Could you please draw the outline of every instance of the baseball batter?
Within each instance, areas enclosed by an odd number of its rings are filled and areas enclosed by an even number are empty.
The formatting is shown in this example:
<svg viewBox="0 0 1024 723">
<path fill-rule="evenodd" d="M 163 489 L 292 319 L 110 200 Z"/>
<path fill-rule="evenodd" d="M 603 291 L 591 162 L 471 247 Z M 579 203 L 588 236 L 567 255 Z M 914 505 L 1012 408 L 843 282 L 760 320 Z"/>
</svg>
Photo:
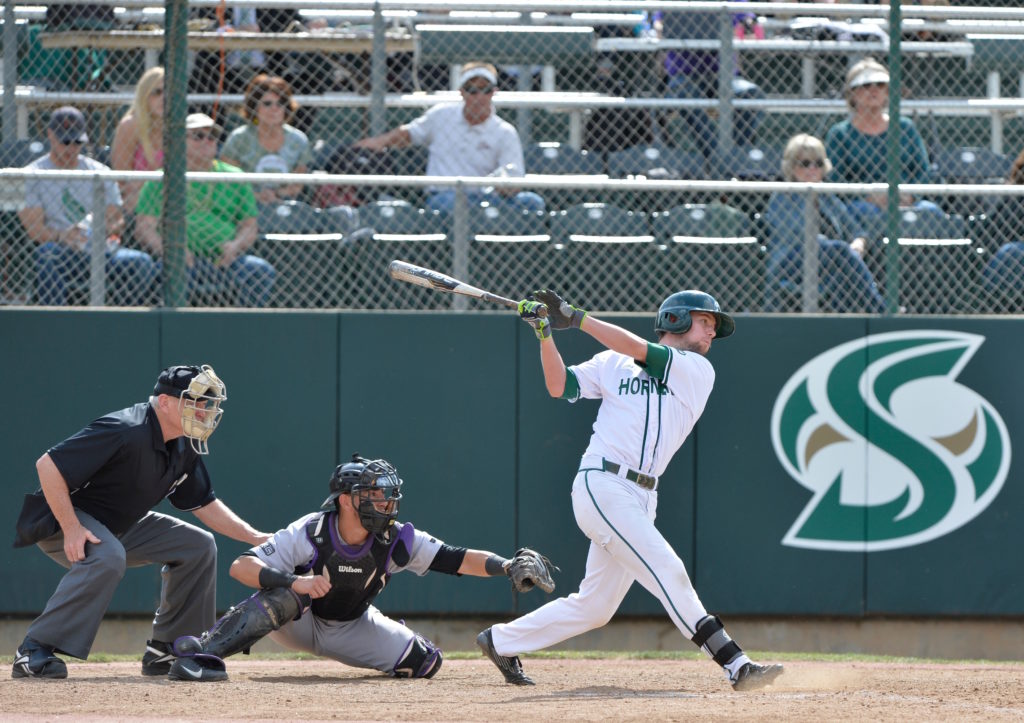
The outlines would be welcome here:
<svg viewBox="0 0 1024 723">
<path fill-rule="evenodd" d="M 540 342 L 540 356 L 548 394 L 574 402 L 582 397 L 602 400 L 592 436 L 573 484 L 571 499 L 578 526 L 591 541 L 584 576 L 577 593 L 553 601 L 509 623 L 496 625 L 480 633 L 476 642 L 511 684 L 530 685 L 534 682 L 523 673 L 518 654 L 544 648 L 608 623 L 635 580 L 659 599 L 676 627 L 721 666 L 736 691 L 766 687 L 782 672 L 782 666 L 755 664 L 729 636 L 718 617 L 708 614 L 694 590 L 682 561 L 654 525 L 660 476 L 703 412 L 715 380 L 714 368 L 705 357 L 714 339 L 732 335 L 736 324 L 711 295 L 693 289 L 672 294 L 660 305 L 655 326 L 659 343 L 650 343 L 618 326 L 600 320 L 546 290 L 535 292 L 519 303 L 519 315 L 533 327 Z M 608 348 L 587 361 L 566 369 L 550 329 L 579 328 Z M 537 315 L 542 306 L 548 306 L 547 319 Z"/>
<path fill-rule="evenodd" d="M 484 576 L 508 576 L 516 590 L 525 592 L 536 586 L 550 593 L 554 588 L 547 559 L 532 550 L 520 549 L 510 561 L 491 552 L 450 546 L 426 532 L 396 521 L 403 483 L 394 467 L 384 460 L 370 460 L 354 455 L 352 461 L 337 467 L 330 481 L 330 494 L 319 511 L 306 515 L 233 561 L 229 574 L 244 584 L 261 590 L 232 608 L 201 638 L 183 637 L 175 641 L 174 652 L 180 656 L 170 667 L 171 679 L 209 681 L 227 679 L 224 657 L 245 650 L 267 634 L 286 647 L 333 659 L 351 666 L 376 669 L 398 678 L 430 678 L 442 667 L 442 651 L 426 638 L 382 613 L 373 603 L 393 573 L 407 570 L 421 576 L 431 571 L 449 574 Z"/>
</svg>

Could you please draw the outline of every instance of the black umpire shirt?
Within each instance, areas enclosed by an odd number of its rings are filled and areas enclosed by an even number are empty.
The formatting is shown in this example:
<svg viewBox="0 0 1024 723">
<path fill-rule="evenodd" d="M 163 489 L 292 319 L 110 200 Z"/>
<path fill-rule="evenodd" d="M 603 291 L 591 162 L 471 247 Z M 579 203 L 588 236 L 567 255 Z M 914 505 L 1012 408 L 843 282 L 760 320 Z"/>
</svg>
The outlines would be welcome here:
<svg viewBox="0 0 1024 723">
<path fill-rule="evenodd" d="M 193 510 L 216 500 L 204 462 L 183 436 L 165 443 L 156 413 L 147 401 L 99 418 L 76 434 L 51 448 L 48 453 L 67 483 L 74 507 L 94 517 L 116 535 L 121 535 L 166 497 L 179 510 Z"/>
</svg>

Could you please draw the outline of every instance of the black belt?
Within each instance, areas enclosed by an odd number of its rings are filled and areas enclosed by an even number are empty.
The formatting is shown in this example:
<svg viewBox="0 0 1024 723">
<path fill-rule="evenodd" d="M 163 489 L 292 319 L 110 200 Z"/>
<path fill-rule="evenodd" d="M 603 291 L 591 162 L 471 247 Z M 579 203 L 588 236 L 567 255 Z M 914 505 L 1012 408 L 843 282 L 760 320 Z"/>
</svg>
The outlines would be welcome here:
<svg viewBox="0 0 1024 723">
<path fill-rule="evenodd" d="M 656 476 L 641 473 L 629 468 L 625 468 L 622 476 L 642 487 L 649 490 L 654 490 L 657 486 L 658 480 Z M 619 464 L 602 458 L 602 466 L 604 470 L 613 474 L 619 475 L 621 470 L 623 470 L 623 466 Z"/>
</svg>

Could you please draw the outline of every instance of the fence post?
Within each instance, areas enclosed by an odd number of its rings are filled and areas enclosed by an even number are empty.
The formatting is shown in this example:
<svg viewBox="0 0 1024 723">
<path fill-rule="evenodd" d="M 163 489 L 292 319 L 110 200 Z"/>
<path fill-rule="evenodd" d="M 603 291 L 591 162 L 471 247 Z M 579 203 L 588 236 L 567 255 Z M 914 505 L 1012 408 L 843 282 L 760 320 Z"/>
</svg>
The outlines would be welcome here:
<svg viewBox="0 0 1024 723">
<path fill-rule="evenodd" d="M 90 264 L 89 299 L 90 306 L 103 306 L 105 302 L 105 257 L 107 236 L 106 209 L 106 198 L 104 180 L 98 175 L 94 175 L 92 179 L 92 224 L 89 233 Z"/>
<path fill-rule="evenodd" d="M 733 43 L 734 33 L 731 14 L 727 8 L 720 11 L 719 33 L 720 37 L 718 87 L 719 102 L 718 107 L 718 145 L 720 150 L 727 151 L 733 147 L 733 128 L 734 122 L 733 105 L 733 89 L 732 82 L 736 69 L 736 62 Z"/>
<path fill-rule="evenodd" d="M 887 277 L 886 282 L 887 313 L 893 314 L 899 311 L 900 268 L 899 226 L 900 212 L 899 184 L 901 175 L 900 160 L 900 135 L 899 130 L 902 83 L 901 52 L 901 9 L 900 0 L 890 0 L 889 35 L 890 39 L 889 62 L 890 85 L 889 92 L 889 122 L 886 153 L 887 159 L 887 234 L 889 241 L 886 250 Z"/>
<path fill-rule="evenodd" d="M 801 308 L 804 313 L 814 313 L 819 311 L 819 279 L 818 236 L 820 225 L 817 203 L 818 199 L 817 193 L 813 189 L 808 191 L 805 200 L 805 205 L 803 243 L 802 303 Z"/>
<path fill-rule="evenodd" d="M 469 203 L 462 181 L 456 181 L 453 213 L 452 220 L 452 237 L 451 241 L 453 254 L 452 273 L 455 277 L 461 280 L 466 280 L 468 276 L 469 262 L 468 236 L 469 230 Z M 468 298 L 459 294 L 452 294 L 452 310 L 466 310 L 468 306 Z"/>
<path fill-rule="evenodd" d="M 17 137 L 17 108 L 15 98 L 18 66 L 17 43 L 17 29 L 15 17 L 15 4 L 12 0 L 4 5 L 3 53 L 3 109 L 2 113 L 3 141 L 14 141 Z"/>
<path fill-rule="evenodd" d="M 371 48 L 371 69 L 370 130 L 369 135 L 374 136 L 385 132 L 386 115 L 385 102 L 385 97 L 387 89 L 387 72 L 386 29 L 381 6 L 379 2 L 373 5 L 373 36 Z"/>
<path fill-rule="evenodd" d="M 188 13 L 187 0 L 166 0 L 165 39 L 165 79 L 163 136 L 164 156 L 163 211 L 160 224 L 163 247 L 163 306 L 168 307 L 181 307 L 187 305 L 186 262 L 186 154 L 184 129 L 187 112 L 187 21 Z"/>
</svg>

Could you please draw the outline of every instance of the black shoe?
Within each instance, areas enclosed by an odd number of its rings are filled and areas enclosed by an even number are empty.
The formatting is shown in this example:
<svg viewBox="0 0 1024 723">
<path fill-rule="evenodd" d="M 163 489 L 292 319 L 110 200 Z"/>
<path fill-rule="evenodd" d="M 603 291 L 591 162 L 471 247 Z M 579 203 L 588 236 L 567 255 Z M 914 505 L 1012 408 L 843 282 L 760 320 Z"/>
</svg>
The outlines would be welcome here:
<svg viewBox="0 0 1024 723">
<path fill-rule="evenodd" d="M 12 671 L 12 678 L 28 678 L 61 679 L 67 678 L 67 667 L 64 661 L 53 654 L 53 649 L 42 645 L 30 639 L 26 638 L 16 651 Z"/>
<path fill-rule="evenodd" d="M 157 676 L 166 675 L 170 672 L 171 662 L 177 658 L 171 650 L 171 646 L 167 643 L 156 640 L 147 640 L 147 647 L 142 659 L 142 675 L 151 676 Z"/>
<path fill-rule="evenodd" d="M 497 653 L 494 647 L 490 627 L 478 635 L 476 641 L 483 652 L 496 666 L 502 673 L 507 683 L 518 685 L 535 685 L 534 681 L 523 673 L 522 667 L 519 658 L 515 656 L 511 657 L 502 656 Z"/>
<path fill-rule="evenodd" d="M 210 682 L 227 680 L 228 676 L 223 661 L 213 656 L 200 655 L 195 657 L 176 658 L 170 665 L 168 676 L 172 680 Z"/>
<path fill-rule="evenodd" d="M 765 665 L 749 662 L 740 667 L 732 684 L 735 691 L 747 691 L 760 689 L 769 685 L 783 672 L 783 666 L 779 664 Z"/>
</svg>

